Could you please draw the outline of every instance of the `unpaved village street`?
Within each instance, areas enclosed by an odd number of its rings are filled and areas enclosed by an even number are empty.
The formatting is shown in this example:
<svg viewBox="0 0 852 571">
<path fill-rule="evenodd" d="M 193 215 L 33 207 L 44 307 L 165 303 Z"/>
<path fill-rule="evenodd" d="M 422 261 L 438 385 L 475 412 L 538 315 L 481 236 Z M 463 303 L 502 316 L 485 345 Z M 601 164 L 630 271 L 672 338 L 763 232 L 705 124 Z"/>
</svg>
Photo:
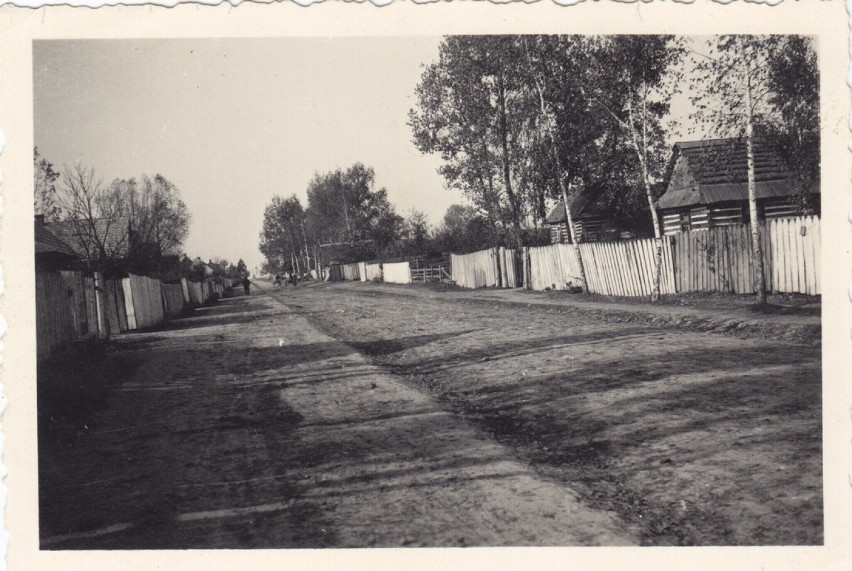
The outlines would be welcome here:
<svg viewBox="0 0 852 571">
<path fill-rule="evenodd" d="M 813 544 L 822 542 L 820 348 L 806 317 L 778 315 L 711 326 L 690 314 L 676 325 L 647 318 L 627 319 L 633 308 L 562 310 L 544 294 L 470 292 L 368 283 L 316 284 L 278 288 L 260 282 L 251 295 L 227 298 L 152 332 L 118 335 L 95 365 L 39 370 L 40 534 L 43 549 L 240 548 L 550 545 Z M 760 335 L 774 327 L 791 334 Z M 566 293 L 558 303 L 573 303 Z"/>
</svg>

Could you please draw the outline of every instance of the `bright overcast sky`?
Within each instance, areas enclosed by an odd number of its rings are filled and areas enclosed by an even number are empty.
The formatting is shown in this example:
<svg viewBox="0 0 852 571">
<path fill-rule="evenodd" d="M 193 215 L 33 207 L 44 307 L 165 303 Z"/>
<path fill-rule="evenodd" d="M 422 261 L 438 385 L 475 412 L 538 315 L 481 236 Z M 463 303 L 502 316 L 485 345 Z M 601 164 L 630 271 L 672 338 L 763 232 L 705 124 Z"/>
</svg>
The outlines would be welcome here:
<svg viewBox="0 0 852 571">
<path fill-rule="evenodd" d="M 425 212 L 433 225 L 439 223 L 449 205 L 465 201 L 459 192 L 447 190 L 436 170 L 441 163 L 437 156 L 422 156 L 413 145 L 407 120 L 423 65 L 437 60 L 440 38 L 363 38 L 41 41 L 34 44 L 35 143 L 43 157 L 58 167 L 78 161 L 94 168 L 103 181 L 160 173 L 178 186 L 193 218 L 185 249 L 190 256 L 221 257 L 233 262 L 242 257 L 252 269 L 264 259 L 257 248 L 264 208 L 273 195 L 298 195 L 306 206 L 305 188 L 315 172 L 325 172 L 360 161 L 375 169 L 377 186 L 385 186 L 398 213 L 405 215 L 412 207 Z M 685 95 L 679 96 L 672 105 L 685 110 Z"/>
<path fill-rule="evenodd" d="M 361 162 L 376 169 L 377 186 L 385 186 L 398 212 L 404 216 L 412 207 L 425 212 L 433 224 L 439 223 L 448 205 L 464 201 L 460 193 L 447 191 L 438 172 L 439 157 L 421 155 L 412 143 L 406 115 L 413 104 L 422 64 L 437 60 L 440 38 L 327 39 L 50 41 L 34 43 L 35 143 L 42 156 L 58 167 L 79 161 L 94 168 L 103 181 L 160 173 L 178 186 L 193 218 L 185 250 L 192 256 L 244 259 L 251 269 L 263 259 L 257 248 L 264 208 L 274 194 L 296 194 L 306 204 L 305 189 L 313 174 Z"/>
</svg>

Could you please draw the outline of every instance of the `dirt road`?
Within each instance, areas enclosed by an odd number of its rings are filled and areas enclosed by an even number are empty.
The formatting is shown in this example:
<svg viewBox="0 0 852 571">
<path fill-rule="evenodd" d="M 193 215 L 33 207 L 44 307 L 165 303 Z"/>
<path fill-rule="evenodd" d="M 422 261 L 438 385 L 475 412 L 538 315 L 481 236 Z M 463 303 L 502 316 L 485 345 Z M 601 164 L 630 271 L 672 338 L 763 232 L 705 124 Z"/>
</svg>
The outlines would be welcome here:
<svg viewBox="0 0 852 571">
<path fill-rule="evenodd" d="M 361 284 L 321 284 L 225 300 L 155 332 L 121 336 L 97 366 L 40 371 L 40 470 L 42 547 L 47 549 L 553 545 L 644 544 L 793 544 L 821 542 L 820 370 L 818 346 L 675 330 L 654 324 L 615 322 L 492 301 L 475 301 L 423 289 Z"/>
<path fill-rule="evenodd" d="M 822 542 L 821 445 L 821 368 L 818 317 L 805 310 L 797 317 L 789 307 L 767 315 L 756 315 L 736 299 L 696 299 L 691 307 L 661 307 L 640 303 L 617 304 L 513 291 L 436 291 L 423 287 L 380 284 L 342 283 L 275 293 L 309 312 L 312 322 L 436 398 L 447 408 L 493 436 L 544 478 L 570 486 L 590 505 L 616 513 L 637 531 L 642 544 L 809 544 Z"/>
<path fill-rule="evenodd" d="M 165 331 L 124 336 L 116 341 L 116 351 L 105 356 L 97 377 L 84 380 L 91 393 L 80 398 L 75 415 L 60 416 L 69 401 L 44 403 L 54 418 L 42 418 L 40 464 L 42 547 L 47 549 L 194 548 L 631 544 L 636 536 L 613 514 L 584 504 L 570 487 L 541 477 L 507 448 L 447 409 L 427 393 L 407 385 L 351 348 L 310 326 L 302 312 L 265 295 L 226 300 L 170 325 Z M 72 382 L 68 369 L 40 374 L 40 383 Z"/>
</svg>

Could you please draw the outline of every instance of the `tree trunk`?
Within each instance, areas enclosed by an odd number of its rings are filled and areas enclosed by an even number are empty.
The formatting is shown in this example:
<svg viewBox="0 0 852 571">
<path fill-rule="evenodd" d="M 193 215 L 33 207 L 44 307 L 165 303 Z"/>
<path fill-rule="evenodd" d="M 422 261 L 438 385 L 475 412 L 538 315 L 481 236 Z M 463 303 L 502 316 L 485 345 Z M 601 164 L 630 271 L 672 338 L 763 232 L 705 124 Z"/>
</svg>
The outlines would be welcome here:
<svg viewBox="0 0 852 571">
<path fill-rule="evenodd" d="M 559 172 L 559 184 L 565 208 L 566 221 L 577 261 L 580 274 L 580 286 L 584 293 L 588 293 L 588 288 L 586 275 L 583 261 L 579 245 L 579 238 L 576 233 L 568 199 L 567 185 Z M 555 158 L 558 162 L 558 154 Z"/>
<path fill-rule="evenodd" d="M 310 257 L 308 245 L 305 228 L 304 224 L 302 222 L 301 227 L 304 247 L 305 257 L 306 261 L 307 271 L 311 271 L 310 262 Z M 314 264 L 316 267 L 316 260 L 314 260 Z"/>
<path fill-rule="evenodd" d="M 515 233 L 516 248 L 520 248 L 523 246 L 521 238 L 520 217 L 518 206 L 511 180 L 510 160 L 508 146 L 508 125 L 506 109 L 505 90 L 504 79 L 501 71 L 498 83 L 499 124 L 502 155 L 502 173 L 504 185 L 511 208 L 513 226 Z"/>
<path fill-rule="evenodd" d="M 746 108 L 746 141 L 748 188 L 750 223 L 755 272 L 754 281 L 757 297 L 757 304 L 762 305 L 766 304 L 767 299 L 765 273 L 757 205 L 753 140 L 752 94 L 751 85 L 751 66 L 745 44 L 743 42 L 742 47 L 743 66 L 746 74 L 745 90 Z"/>
<path fill-rule="evenodd" d="M 291 251 L 291 262 L 293 270 L 296 274 L 297 275 L 301 275 L 301 272 L 298 260 L 298 258 L 295 254 L 295 253 Z"/>
<path fill-rule="evenodd" d="M 660 293 L 662 254 L 662 241 L 661 230 L 657 211 L 655 205 L 647 162 L 647 140 L 644 129 L 646 120 L 645 113 L 645 99 L 647 95 L 643 88 L 643 106 L 641 119 L 643 126 L 642 140 L 640 144 L 636 130 L 632 102 L 633 96 L 632 92 L 628 93 L 629 128 L 632 144 L 640 164 L 642 176 L 653 224 L 655 240 L 655 250 L 653 284 L 651 296 L 651 302 L 659 301 Z"/>
<path fill-rule="evenodd" d="M 557 172 L 557 177 L 564 205 L 566 221 L 577 261 L 580 275 L 580 283 L 583 293 L 588 293 L 588 285 L 583 260 L 575 230 L 568 200 L 568 190 L 563 176 L 557 138 L 555 131 L 556 121 L 550 112 L 544 97 L 544 91 L 539 76 L 534 73 L 534 79 L 539 96 L 541 116 L 551 144 L 551 151 Z M 527 51 L 527 56 L 530 67 L 532 67 L 532 61 Z"/>
</svg>

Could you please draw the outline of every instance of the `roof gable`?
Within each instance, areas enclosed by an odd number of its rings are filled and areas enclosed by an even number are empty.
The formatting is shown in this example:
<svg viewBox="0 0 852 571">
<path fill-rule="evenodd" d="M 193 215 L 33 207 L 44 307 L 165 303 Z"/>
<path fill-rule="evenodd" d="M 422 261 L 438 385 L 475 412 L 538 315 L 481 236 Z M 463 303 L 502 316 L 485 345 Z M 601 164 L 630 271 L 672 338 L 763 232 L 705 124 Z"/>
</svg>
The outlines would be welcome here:
<svg viewBox="0 0 852 571">
<path fill-rule="evenodd" d="M 94 230 L 90 229 L 87 221 L 66 220 L 49 224 L 45 227 L 57 237 L 66 243 L 76 254 L 82 258 L 96 257 L 97 248 L 94 235 L 103 241 L 107 254 L 116 257 L 123 257 L 126 253 L 128 245 L 128 224 L 126 218 L 117 218 L 113 219 L 97 219 L 93 220 Z"/>
<path fill-rule="evenodd" d="M 588 194 L 575 196 L 571 203 L 571 213 L 573 219 L 579 219 L 586 215 L 599 215 L 603 214 L 603 209 L 600 203 L 600 195 L 595 195 Z M 545 222 L 547 224 L 557 224 L 566 221 L 564 204 L 561 199 L 547 216 Z"/>
<path fill-rule="evenodd" d="M 57 253 L 67 255 L 76 258 L 78 257 L 74 250 L 63 241 L 50 232 L 42 223 L 36 222 L 34 230 L 35 244 L 35 253 L 40 254 Z"/>
<path fill-rule="evenodd" d="M 748 198 L 748 170 L 746 140 L 742 138 L 733 138 L 675 143 L 668 170 L 666 192 L 658 199 L 657 208 L 669 208 L 730 201 L 744 200 Z M 759 198 L 790 196 L 793 192 L 792 186 L 787 184 L 790 176 L 783 164 L 767 146 L 756 140 L 754 144 L 755 180 Z"/>
</svg>

